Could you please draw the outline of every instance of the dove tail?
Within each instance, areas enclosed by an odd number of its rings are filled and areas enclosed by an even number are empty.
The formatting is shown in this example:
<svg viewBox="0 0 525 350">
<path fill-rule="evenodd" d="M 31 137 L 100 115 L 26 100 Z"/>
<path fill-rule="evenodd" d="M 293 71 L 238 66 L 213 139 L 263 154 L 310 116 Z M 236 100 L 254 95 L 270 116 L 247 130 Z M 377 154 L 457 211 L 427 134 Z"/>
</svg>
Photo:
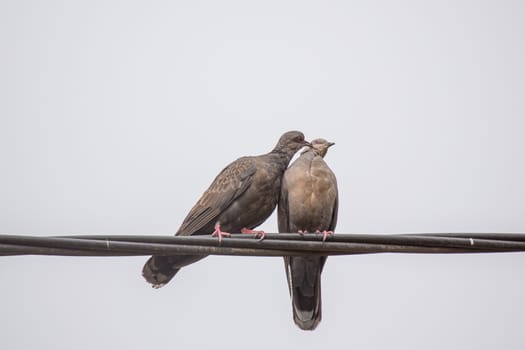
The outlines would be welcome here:
<svg viewBox="0 0 525 350">
<path fill-rule="evenodd" d="M 156 289 L 160 288 L 166 284 L 176 275 L 180 268 L 202 259 L 206 256 L 179 255 L 174 256 L 153 256 L 148 259 L 143 268 L 142 274 L 146 281 L 153 285 L 151 286 Z"/>
<path fill-rule="evenodd" d="M 320 322 L 322 317 L 321 306 L 321 273 L 323 265 L 322 257 L 285 257 L 285 263 L 292 305 L 293 315 L 294 321 L 298 327 L 304 330 L 314 330 Z"/>
</svg>

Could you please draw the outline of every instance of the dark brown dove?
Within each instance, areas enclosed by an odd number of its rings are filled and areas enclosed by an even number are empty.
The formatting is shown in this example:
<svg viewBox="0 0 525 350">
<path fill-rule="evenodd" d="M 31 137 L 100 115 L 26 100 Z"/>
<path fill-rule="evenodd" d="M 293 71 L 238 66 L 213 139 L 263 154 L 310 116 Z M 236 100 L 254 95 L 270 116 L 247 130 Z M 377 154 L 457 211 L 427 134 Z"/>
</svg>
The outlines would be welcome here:
<svg viewBox="0 0 525 350">
<path fill-rule="evenodd" d="M 279 232 L 288 233 L 322 232 L 325 239 L 328 234 L 332 234 L 336 226 L 338 207 L 338 194 L 336 177 L 323 159 L 329 147 L 335 144 L 322 139 L 316 139 L 286 171 L 283 177 L 280 200 L 278 210 L 278 224 Z M 284 257 L 285 266 L 292 304 L 294 321 L 303 330 L 314 330 L 321 320 L 321 273 L 327 257 L 311 256 L 303 257 Z"/>
<path fill-rule="evenodd" d="M 182 236 L 211 234 L 221 236 L 228 236 L 230 232 L 257 232 L 251 230 L 263 223 L 271 214 L 276 207 L 280 192 L 282 176 L 294 154 L 305 145 L 310 145 L 304 138 L 303 133 L 298 131 L 289 131 L 282 135 L 274 149 L 270 153 L 258 156 L 241 157 L 230 164 L 223 169 L 187 215 L 176 234 Z M 171 280 L 180 268 L 206 257 L 201 255 L 174 255 L 172 256 L 152 256 L 145 264 L 143 270 L 143 277 L 156 288 L 160 288 Z"/>
</svg>

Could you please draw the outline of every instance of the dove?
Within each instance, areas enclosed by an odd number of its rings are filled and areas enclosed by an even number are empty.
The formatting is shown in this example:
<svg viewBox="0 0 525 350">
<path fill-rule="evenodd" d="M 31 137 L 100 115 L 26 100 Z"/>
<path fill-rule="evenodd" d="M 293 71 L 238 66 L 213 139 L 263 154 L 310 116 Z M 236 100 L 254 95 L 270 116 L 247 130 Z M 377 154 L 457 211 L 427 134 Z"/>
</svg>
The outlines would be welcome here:
<svg viewBox="0 0 525 350">
<path fill-rule="evenodd" d="M 282 177 L 296 151 L 311 144 L 306 141 L 303 133 L 299 131 L 289 131 L 282 135 L 271 152 L 257 156 L 247 156 L 239 158 L 228 165 L 217 175 L 211 184 L 187 215 L 175 235 L 180 236 L 211 234 L 221 239 L 230 235 L 230 232 L 256 233 L 264 235 L 263 231 L 252 230 L 263 223 L 271 214 L 277 205 L 280 193 Z M 181 268 L 204 258 L 202 255 L 174 255 L 170 256 L 152 256 L 144 265 L 142 274 L 146 281 L 150 283 L 155 288 L 160 288 L 169 282 Z"/>
<path fill-rule="evenodd" d="M 323 158 L 326 155 L 328 148 L 335 144 L 322 139 L 316 139 L 311 142 L 311 146 L 305 149 L 297 160 L 292 163 L 283 176 L 280 199 L 278 206 L 278 228 L 280 233 L 293 233 L 298 232 L 302 234 L 318 232 L 323 233 L 323 240 L 335 230 L 338 210 L 338 193 L 336 177 Z M 293 318 L 298 327 L 304 330 L 314 330 L 322 319 L 321 304 L 321 274 L 327 258 L 326 256 L 296 256 L 294 257 L 284 257 L 285 266 L 290 295 L 292 303 Z"/>
</svg>

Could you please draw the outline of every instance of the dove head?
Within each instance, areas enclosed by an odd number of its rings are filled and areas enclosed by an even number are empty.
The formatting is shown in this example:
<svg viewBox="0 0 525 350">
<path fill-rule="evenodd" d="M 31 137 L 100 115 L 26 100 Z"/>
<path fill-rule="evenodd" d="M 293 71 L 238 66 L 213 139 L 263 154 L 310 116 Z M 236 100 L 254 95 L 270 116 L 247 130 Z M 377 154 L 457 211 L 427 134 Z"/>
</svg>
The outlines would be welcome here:
<svg viewBox="0 0 525 350">
<path fill-rule="evenodd" d="M 317 138 L 319 139 L 316 139 L 311 142 L 311 146 L 309 146 L 309 149 L 313 149 L 315 151 L 322 157 L 326 155 L 328 148 L 336 144 L 332 142 L 328 142 L 327 140 L 321 138 Z"/>
<path fill-rule="evenodd" d="M 298 150 L 305 146 L 311 146 L 311 144 L 305 140 L 303 132 L 297 131 L 290 131 L 283 134 L 280 138 L 278 142 L 273 151 L 279 153 L 283 153 L 287 155 L 291 158 Z"/>
</svg>

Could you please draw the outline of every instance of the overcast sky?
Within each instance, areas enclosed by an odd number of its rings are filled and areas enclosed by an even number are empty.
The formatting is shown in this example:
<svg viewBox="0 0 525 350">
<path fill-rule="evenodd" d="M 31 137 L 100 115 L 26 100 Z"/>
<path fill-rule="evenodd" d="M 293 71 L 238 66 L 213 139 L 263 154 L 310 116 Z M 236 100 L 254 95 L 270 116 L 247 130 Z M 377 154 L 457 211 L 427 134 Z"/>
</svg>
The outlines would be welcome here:
<svg viewBox="0 0 525 350">
<path fill-rule="evenodd" d="M 338 233 L 464 232 L 525 232 L 525 4 L 520 1 L 24 1 L 0 1 L 0 232 L 15 234 L 173 234 L 193 204 L 225 165 L 240 156 L 267 153 L 285 130 L 301 129 L 309 140 L 320 136 L 336 143 L 325 159 L 338 177 L 340 196 Z M 480 255 L 372 255 L 329 258 L 323 274 L 323 321 L 314 332 L 301 331 L 293 323 L 282 258 L 211 257 L 182 270 L 169 285 L 155 291 L 139 276 L 145 258 L 0 257 L 0 349 L 143 349 L 147 348 L 312 349 L 523 349 L 525 345 L 525 253 Z M 270 233 L 278 230 L 274 215 L 260 227 Z"/>
</svg>

